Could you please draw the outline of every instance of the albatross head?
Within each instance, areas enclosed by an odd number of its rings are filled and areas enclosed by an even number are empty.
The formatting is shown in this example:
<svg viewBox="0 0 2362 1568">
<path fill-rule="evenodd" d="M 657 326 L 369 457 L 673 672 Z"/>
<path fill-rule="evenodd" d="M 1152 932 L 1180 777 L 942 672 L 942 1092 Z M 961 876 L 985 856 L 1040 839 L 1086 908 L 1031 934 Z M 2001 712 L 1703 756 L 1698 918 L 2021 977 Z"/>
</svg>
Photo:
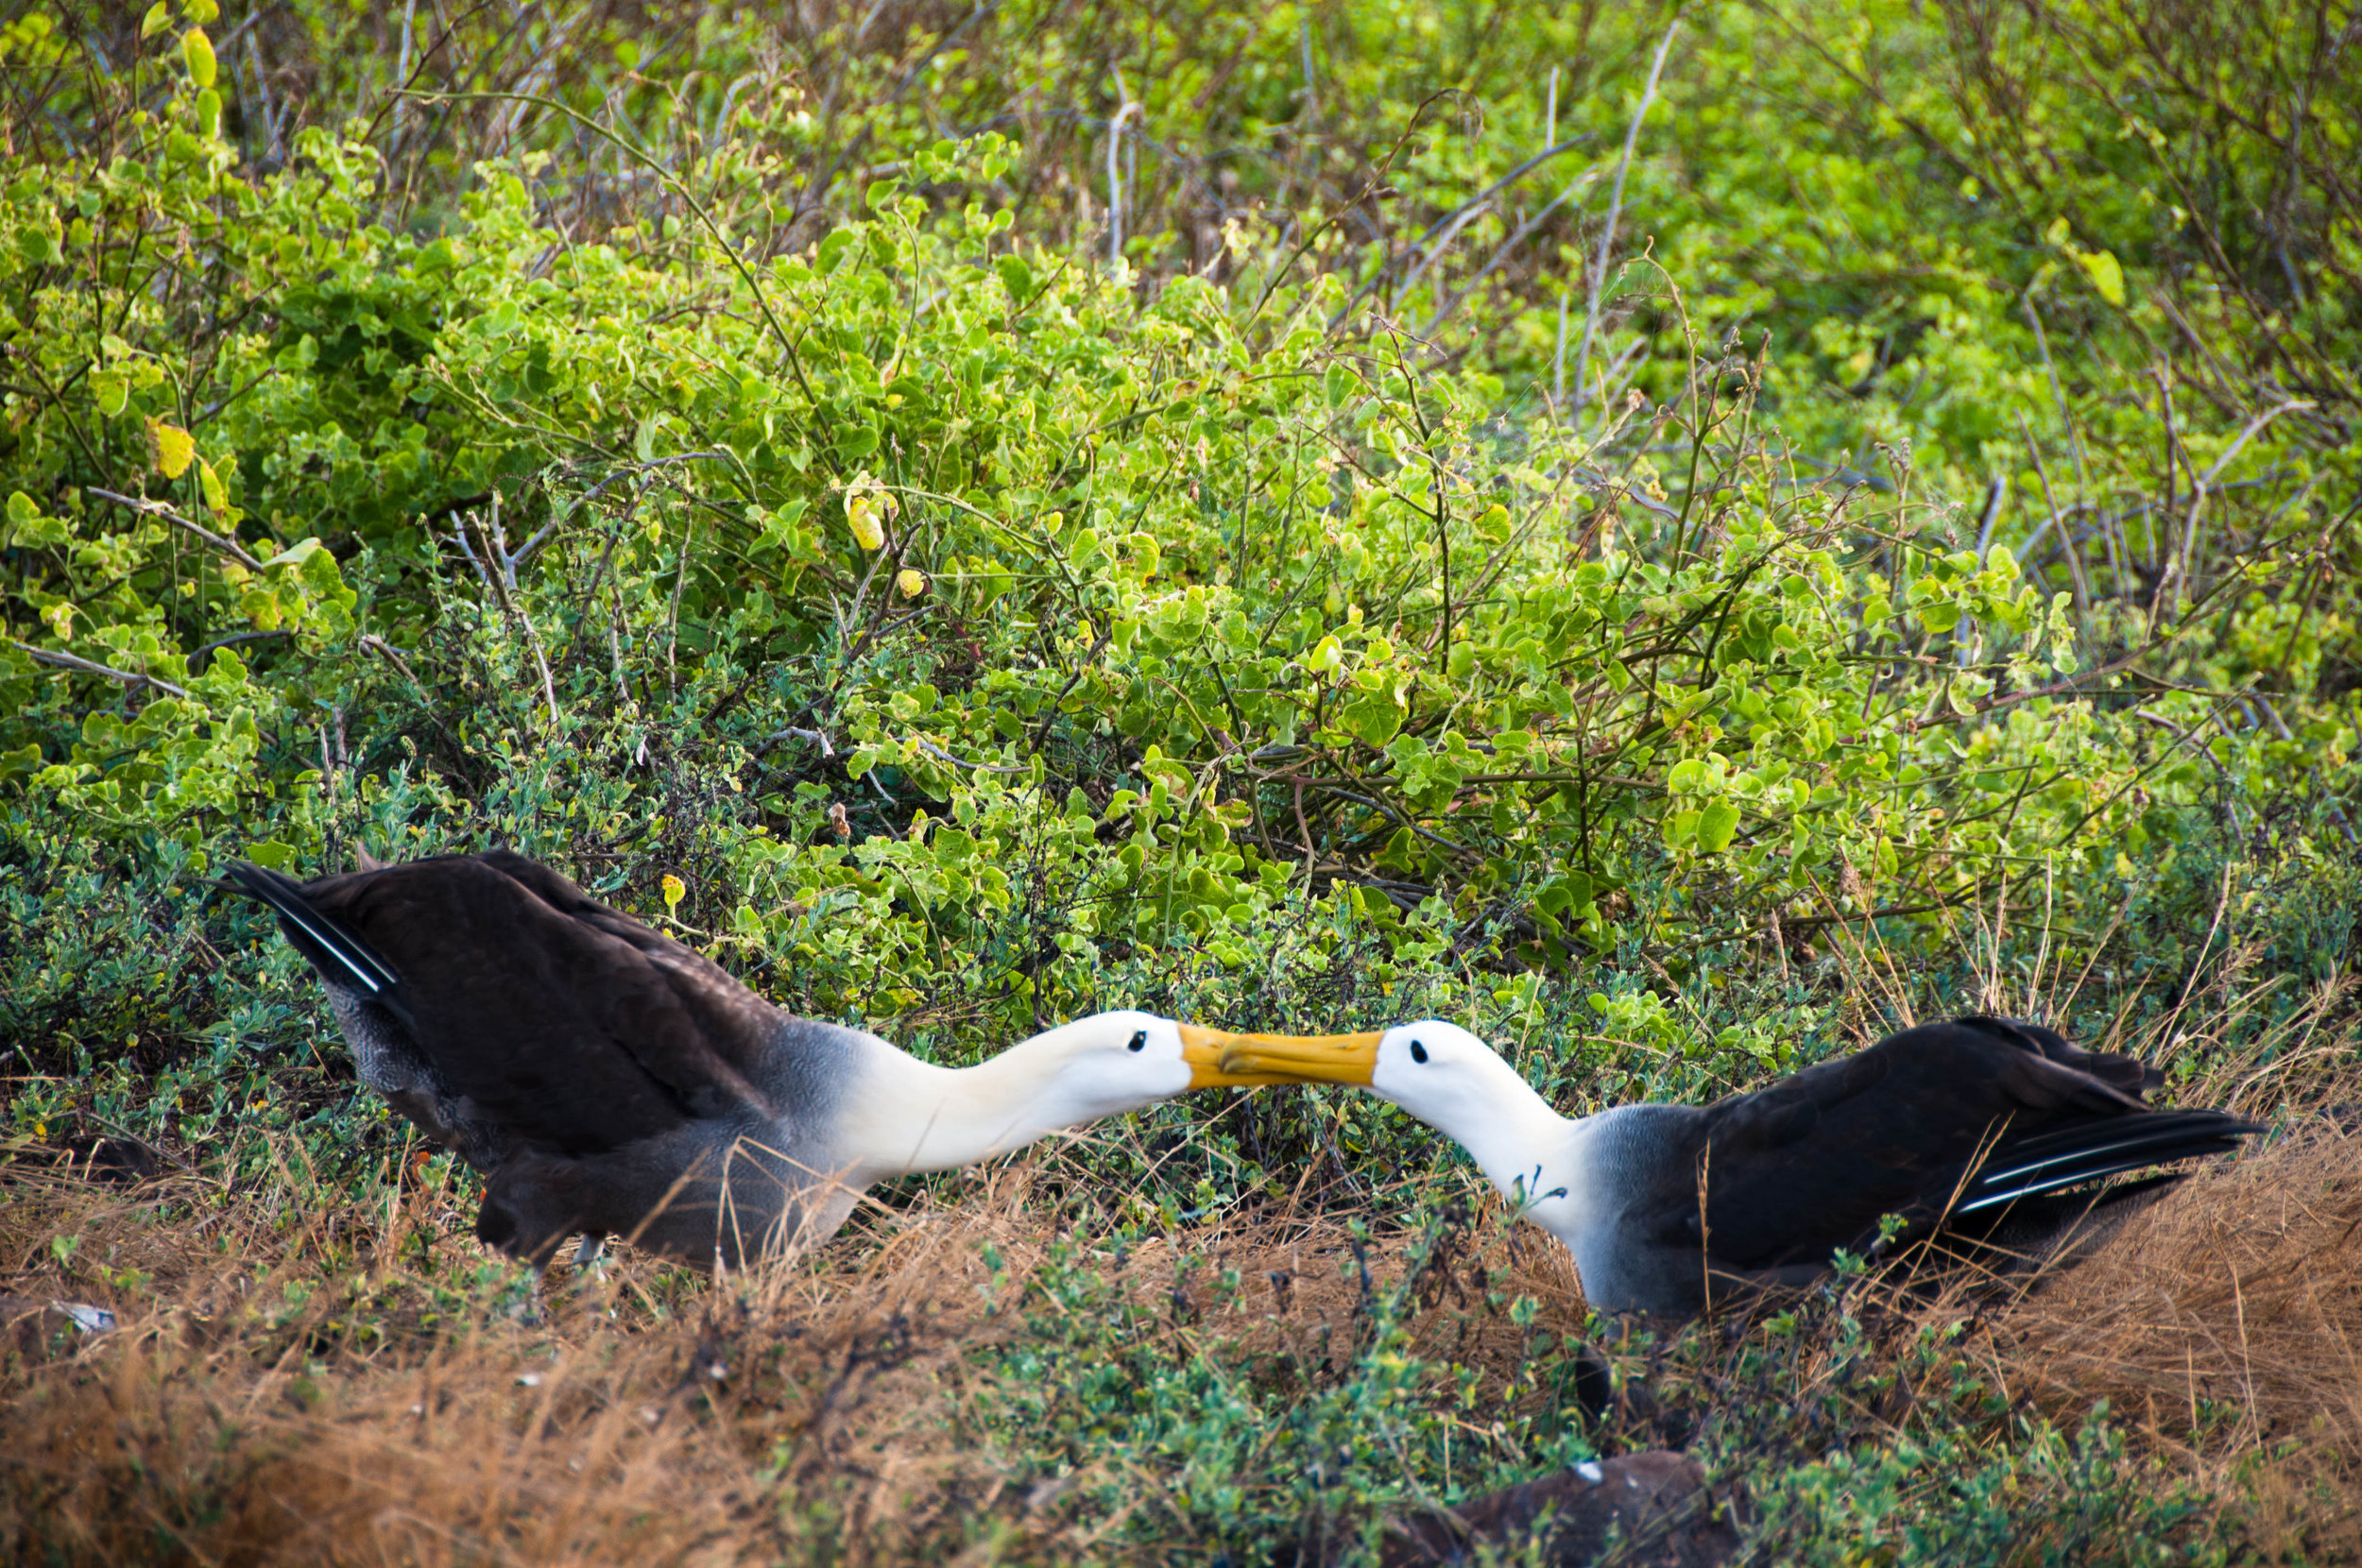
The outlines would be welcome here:
<svg viewBox="0 0 2362 1568">
<path fill-rule="evenodd" d="M 1268 1075 L 1289 1081 L 1345 1083 L 1365 1087 L 1483 1155 L 1513 1116 L 1517 1121 L 1537 1098 L 1518 1074 L 1478 1036 L 1456 1025 L 1432 1019 L 1395 1026 L 1380 1032 L 1302 1037 L 1241 1037 L 1223 1054 L 1220 1066 L 1230 1073 Z"/>
<path fill-rule="evenodd" d="M 1293 1082 L 1292 1073 L 1231 1070 L 1224 1065 L 1226 1053 L 1295 1044 L 1293 1037 L 1235 1033 L 1185 1023 L 1144 1012 L 1116 1011 L 1087 1016 L 1045 1032 L 1013 1050 L 1039 1057 L 1036 1070 L 1063 1103 L 1061 1113 L 1078 1122 L 1141 1109 L 1193 1089 Z"/>
</svg>

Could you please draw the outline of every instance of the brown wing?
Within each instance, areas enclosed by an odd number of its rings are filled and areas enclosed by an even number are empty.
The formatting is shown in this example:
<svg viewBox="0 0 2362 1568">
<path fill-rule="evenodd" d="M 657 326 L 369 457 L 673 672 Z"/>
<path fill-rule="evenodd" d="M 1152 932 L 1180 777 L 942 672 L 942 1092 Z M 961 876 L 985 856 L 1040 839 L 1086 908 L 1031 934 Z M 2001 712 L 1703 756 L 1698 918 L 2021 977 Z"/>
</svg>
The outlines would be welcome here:
<svg viewBox="0 0 2362 1568">
<path fill-rule="evenodd" d="M 1902 1031 L 1861 1052 L 1806 1069 L 1767 1089 L 1721 1100 L 1704 1111 L 1706 1245 L 1715 1259 L 1748 1270 L 1825 1260 L 1832 1248 L 1863 1246 L 1888 1213 L 1925 1222 L 1943 1213 L 1982 1156 L 2034 1136 L 2073 1144 L 2080 1131 L 2147 1115 L 2138 1098 L 2099 1075 L 2140 1085 L 2137 1062 L 2080 1052 L 2051 1031 L 1982 1016 Z M 1668 1226 L 1702 1239 L 1694 1190 L 1684 1214 L 1667 1213 Z"/>
<path fill-rule="evenodd" d="M 783 1016 L 711 962 L 595 900 L 562 877 L 512 852 L 445 857 L 316 880 L 299 890 L 307 904 L 359 936 L 400 980 L 397 1007 L 415 1045 L 452 1094 L 466 1097 L 482 1118 L 570 1155 L 593 1152 L 669 1131 L 688 1119 L 772 1113 L 745 1069 L 760 1059 Z"/>
</svg>

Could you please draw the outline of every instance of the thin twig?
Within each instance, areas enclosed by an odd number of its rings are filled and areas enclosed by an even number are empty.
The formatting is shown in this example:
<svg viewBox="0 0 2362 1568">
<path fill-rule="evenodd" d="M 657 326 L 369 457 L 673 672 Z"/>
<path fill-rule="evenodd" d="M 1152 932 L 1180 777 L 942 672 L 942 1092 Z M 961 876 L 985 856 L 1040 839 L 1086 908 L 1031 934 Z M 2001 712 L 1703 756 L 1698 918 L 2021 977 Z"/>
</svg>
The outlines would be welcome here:
<svg viewBox="0 0 2362 1568">
<path fill-rule="evenodd" d="M 110 678 L 128 685 L 151 687 L 181 699 L 190 701 L 190 693 L 180 687 L 146 673 L 122 671 L 68 654 L 42 649 L 14 639 L 9 639 L 10 645 L 37 660 L 61 668 Z"/>
<path fill-rule="evenodd" d="M 488 528 L 480 517 L 470 516 L 481 532 L 486 550 L 504 569 L 501 573 L 486 572 L 479 562 L 476 567 L 507 616 L 522 629 L 535 661 L 542 684 L 551 729 L 555 731 L 560 719 L 551 671 L 534 623 L 502 580 L 508 572 L 504 534 L 499 521 L 502 496 L 496 488 L 490 503 L 492 520 Z"/>
<path fill-rule="evenodd" d="M 159 518 L 183 529 L 214 549 L 231 557 L 249 570 L 258 573 L 265 570 L 265 564 L 247 551 L 233 539 L 218 535 L 180 516 L 161 503 L 124 495 L 94 486 L 83 486 L 83 494 L 100 497 L 135 511 Z"/>
<path fill-rule="evenodd" d="M 1111 67 L 1121 103 L 1109 124 L 1107 162 L 1107 183 L 1109 205 L 1109 265 L 1111 272 L 1121 264 L 1123 236 L 1123 211 L 1126 194 L 1121 179 L 1119 162 L 1126 119 L 1144 117 L 1144 106 L 1131 97 L 1119 67 Z"/>
<path fill-rule="evenodd" d="M 1585 325 L 1576 359 L 1577 383 L 1572 412 L 1579 412 L 1584 401 L 1584 380 L 1591 345 L 1595 334 L 1605 271 L 1617 226 L 1629 165 L 1645 115 L 1653 100 L 1664 63 L 1679 26 L 1678 17 L 1669 26 L 1655 54 L 1644 94 L 1629 126 L 1587 296 Z"/>
<path fill-rule="evenodd" d="M 785 364 L 808 403 L 816 406 L 819 401 L 807 377 L 796 339 L 789 336 L 758 276 L 707 209 L 677 176 L 655 157 L 609 128 L 564 103 L 531 94 L 503 92 L 436 93 L 405 93 L 402 94 L 442 103 L 477 98 L 530 104 L 567 117 L 581 128 L 600 138 L 646 169 L 690 209 L 713 238 L 724 256 L 745 283 L 758 309 L 782 351 Z M 823 460 L 834 468 L 834 456 L 824 450 Z"/>
<path fill-rule="evenodd" d="M 922 737 L 916 737 L 915 743 L 935 758 L 957 767 L 980 770 L 1000 775 L 1018 775 L 1031 773 L 1030 767 L 993 764 L 960 758 Z"/>
<path fill-rule="evenodd" d="M 2262 428 L 2284 414 L 2312 409 L 2317 405 L 2311 401 L 2290 399 L 2253 418 L 2202 475 L 2195 480 L 2192 497 L 2183 520 L 2180 555 L 2175 567 L 2177 589 L 2186 590 L 2195 553 L 2195 537 L 2200 512 L 2218 475 Z"/>
<path fill-rule="evenodd" d="M 377 634 L 364 634 L 357 642 L 364 650 L 375 653 L 385 658 L 401 671 L 421 693 L 426 693 L 428 690 L 397 649 Z"/>
</svg>

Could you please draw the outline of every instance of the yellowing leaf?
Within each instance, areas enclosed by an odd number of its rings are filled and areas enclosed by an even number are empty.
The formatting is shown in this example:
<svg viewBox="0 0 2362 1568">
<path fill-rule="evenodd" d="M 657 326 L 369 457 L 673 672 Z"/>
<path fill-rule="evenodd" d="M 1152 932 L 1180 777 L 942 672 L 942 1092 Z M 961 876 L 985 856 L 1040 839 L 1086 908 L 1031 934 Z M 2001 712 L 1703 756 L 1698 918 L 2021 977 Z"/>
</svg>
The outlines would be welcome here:
<svg viewBox="0 0 2362 1568">
<path fill-rule="evenodd" d="M 885 543 L 884 520 L 891 516 L 892 503 L 883 486 L 864 469 L 846 486 L 845 503 L 847 524 L 862 549 L 872 552 L 881 549 Z"/>
<path fill-rule="evenodd" d="M 217 67 L 214 51 L 202 27 L 192 27 L 181 40 L 182 54 L 193 84 L 200 89 L 211 88 L 215 80 Z"/>
<path fill-rule="evenodd" d="M 848 498 L 847 504 L 847 523 L 857 541 L 863 549 L 873 552 L 881 548 L 884 542 L 883 528 L 873 504 L 864 498 Z"/>
<path fill-rule="evenodd" d="M 229 504 L 226 488 L 212 465 L 200 459 L 197 464 L 200 490 L 207 507 L 216 513 L 225 512 Z"/>
<path fill-rule="evenodd" d="M 165 28 L 170 23 L 170 8 L 167 0 L 158 0 L 145 14 L 141 26 L 140 35 L 143 40 L 152 37 Z"/>
<path fill-rule="evenodd" d="M 156 469 L 168 480 L 177 480 L 187 470 L 197 454 L 193 437 L 183 429 L 151 419 L 149 423 L 149 433 L 154 445 Z"/>
<path fill-rule="evenodd" d="M 905 598 L 916 598 L 925 591 L 928 586 L 928 579 L 926 574 L 915 569 L 905 568 L 897 574 L 898 588 Z"/>
<path fill-rule="evenodd" d="M 677 876 L 668 873 L 660 878 L 660 887 L 668 912 L 676 910 L 685 895 L 685 885 Z"/>
<path fill-rule="evenodd" d="M 2121 307 L 2127 298 L 2121 265 L 2110 251 L 2102 250 L 2096 252 L 2078 252 L 2076 258 L 2089 277 L 2095 288 L 2108 303 Z"/>
</svg>

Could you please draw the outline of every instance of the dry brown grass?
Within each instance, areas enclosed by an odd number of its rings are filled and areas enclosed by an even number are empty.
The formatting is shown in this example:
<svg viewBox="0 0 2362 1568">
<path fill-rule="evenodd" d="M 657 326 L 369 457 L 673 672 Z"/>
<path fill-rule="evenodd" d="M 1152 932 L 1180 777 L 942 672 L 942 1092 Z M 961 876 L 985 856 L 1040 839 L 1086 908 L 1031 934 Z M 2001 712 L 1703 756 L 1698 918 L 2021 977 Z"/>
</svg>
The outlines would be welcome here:
<svg viewBox="0 0 2362 1568">
<path fill-rule="evenodd" d="M 972 1354 L 1025 1336 L 1057 1247 L 1095 1246 L 1070 1233 L 1089 1172 L 1054 1149 L 896 1213 L 873 1212 L 816 1255 L 717 1285 L 625 1252 L 598 1281 L 554 1271 L 542 1318 L 522 1321 L 515 1274 L 485 1264 L 458 1194 L 413 1175 L 371 1202 L 321 1205 L 308 1171 L 233 1193 L 186 1172 L 126 1188 L 18 1164 L 0 1178 L 0 1559 L 65 1561 L 476 1563 L 1172 1559 L 1190 1553 L 1185 1523 L 1142 1547 L 1137 1519 L 1083 1512 L 1097 1474 L 1059 1481 L 997 1440 L 998 1357 Z M 2337 1067 L 2353 1051 L 2340 997 L 2334 996 L 2179 1098 L 2275 1118 L 2289 1132 L 2242 1160 L 2211 1167 L 2131 1219 L 2089 1261 L 1966 1304 L 1895 1298 L 1878 1316 L 1901 1325 L 1975 1319 L 1962 1345 L 2000 1387 L 2071 1428 L 2104 1397 L 2138 1448 L 2165 1458 L 2243 1520 L 2247 1538 L 2267 1555 L 2362 1558 L 2362 1137 L 2312 1106 L 2362 1099 Z M 1353 1360 L 1373 1294 L 1403 1281 L 1414 1250 L 1400 1235 L 1355 1245 L 1344 1213 L 1280 1205 L 1088 1255 L 1090 1270 L 1121 1281 L 1159 1351 L 1258 1362 L 1316 1382 Z M 1537 1337 L 1579 1330 L 1584 1310 L 1568 1258 L 1468 1181 L 1469 1215 L 1412 1281 L 1412 1348 L 1476 1373 L 1476 1421 L 1498 1415 Z M 1719 1325 L 1689 1342 L 1623 1344 L 1625 1372 L 1665 1381 L 1598 1434 L 1609 1451 L 1672 1440 L 1722 1403 L 1738 1338 Z M 1804 1347 L 1769 1398 L 1797 1402 L 1844 1381 L 1854 1353 Z M 54 1300 L 111 1308 L 119 1326 L 93 1336 L 45 1306 Z M 1155 1507 L 1155 1477 L 1126 1472 L 1118 1490 Z M 1527 1329 L 1499 1308 L 1519 1294 L 1541 1306 Z M 1381 1191 L 1361 1212 L 1383 1216 L 1401 1195 Z"/>
<path fill-rule="evenodd" d="M 0 1368 L 0 1556 L 48 1554 L 63 1561 L 468 1563 L 886 1561 L 961 1555 L 1066 1559 L 1109 1556 L 1112 1520 L 1083 1519 L 971 1423 L 992 1375 L 969 1351 L 1024 1332 L 1019 1305 L 1065 1221 L 1034 1189 L 1057 1160 L 1051 1154 L 978 1182 L 958 1201 L 881 1217 L 811 1258 L 715 1286 L 625 1252 L 595 1281 L 554 1270 L 539 1321 L 513 1315 L 514 1280 L 492 1269 L 471 1289 L 472 1245 L 462 1210 L 439 1188 L 411 1186 L 375 1213 L 306 1211 L 282 1190 L 234 1195 L 185 1175 L 123 1189 L 18 1168 L 0 1202 L 0 1284 L 12 1308 Z M 1190 1228 L 1104 1259 L 1177 1345 L 1220 1344 L 1324 1366 L 1349 1358 L 1367 1293 L 1402 1278 L 1401 1240 L 1355 1245 L 1342 1219 L 1265 1215 L 1255 1223 Z M 1516 1236 L 1496 1217 L 1421 1283 L 1420 1347 L 1506 1375 L 1521 1358 L 1526 1336 L 1483 1302 L 1482 1269 L 1499 1266 L 1557 1320 L 1581 1315 L 1562 1252 Z M 120 1326 L 93 1337 L 43 1304 L 56 1299 L 108 1307 Z M 1210 1288 L 1225 1269 L 1242 1276 L 1235 1293 Z"/>
<path fill-rule="evenodd" d="M 2205 1075 L 2172 1091 L 2176 1102 L 2231 1109 L 2279 1128 L 2234 1161 L 2211 1162 L 2138 1212 L 2075 1263 L 2011 1284 L 2001 1306 L 1979 1313 L 1986 1332 L 1967 1341 L 2005 1389 L 2070 1427 L 2104 1399 L 2137 1444 L 2165 1458 L 2237 1514 L 2251 1547 L 2274 1559 L 2362 1560 L 2362 1032 L 2350 980 L 2317 986 L 2267 1028 L 2250 1016 L 2289 998 L 2278 984 L 2249 983 L 2256 953 L 2237 946 L 2207 990 L 2141 1033 L 2111 1029 L 2097 1045 L 2168 1065 L 2200 1051 L 2215 1055 Z M 1994 982 L 1984 1005 L 2062 1016 L 2073 986 L 2037 1001 L 2011 997 Z M 1919 1321 L 1942 1318 L 1959 1304 L 1946 1302 Z M 2236 1035 L 2249 1040 L 2243 1051 L 2224 1048 Z"/>
<path fill-rule="evenodd" d="M 2096 1254 L 1996 1313 L 1982 1349 L 2005 1386 L 2070 1423 L 2103 1397 L 2160 1451 L 2179 1457 L 2200 1481 L 2251 1491 L 2251 1529 L 2267 1550 L 2334 1549 L 2341 1560 L 2362 1554 L 2362 1140 L 2329 1117 L 2313 1116 L 2272 1147 L 2194 1177 L 2131 1219 Z"/>
<path fill-rule="evenodd" d="M 0 1537 L 90 1561 L 588 1562 L 729 1560 L 770 1532 L 742 1509 L 774 1454 L 798 1467 L 866 1439 L 890 1457 L 842 1500 L 847 1534 L 891 1549 L 898 1532 L 921 1539 L 956 1500 L 989 1478 L 941 1441 L 899 1441 L 879 1423 L 897 1402 L 857 1397 L 881 1379 L 922 1375 L 931 1336 L 919 1327 L 899 1360 L 876 1354 L 897 1311 L 925 1313 L 910 1294 L 847 1291 L 812 1318 L 775 1377 L 748 1377 L 729 1325 L 638 1259 L 620 1263 L 610 1290 L 555 1291 L 542 1322 L 517 1322 L 481 1293 L 451 1300 L 420 1270 L 337 1245 L 316 1227 L 277 1228 L 257 1202 L 231 1199 L 194 1223 L 181 1205 L 211 1197 L 169 1181 L 127 1196 L 37 1183 L 16 1183 L 0 1231 L 17 1294 L 94 1300 L 121 1314 L 116 1332 L 94 1338 L 34 1319 L 0 1385 L 11 1434 Z M 80 1237 L 75 1266 L 25 1269 L 56 1234 Z M 874 1527 L 862 1509 L 900 1486 L 921 1505 Z M 90 1262 L 150 1275 L 143 1287 L 110 1289 Z M 660 1310 L 668 1298 L 684 1298 L 686 1319 Z"/>
</svg>

